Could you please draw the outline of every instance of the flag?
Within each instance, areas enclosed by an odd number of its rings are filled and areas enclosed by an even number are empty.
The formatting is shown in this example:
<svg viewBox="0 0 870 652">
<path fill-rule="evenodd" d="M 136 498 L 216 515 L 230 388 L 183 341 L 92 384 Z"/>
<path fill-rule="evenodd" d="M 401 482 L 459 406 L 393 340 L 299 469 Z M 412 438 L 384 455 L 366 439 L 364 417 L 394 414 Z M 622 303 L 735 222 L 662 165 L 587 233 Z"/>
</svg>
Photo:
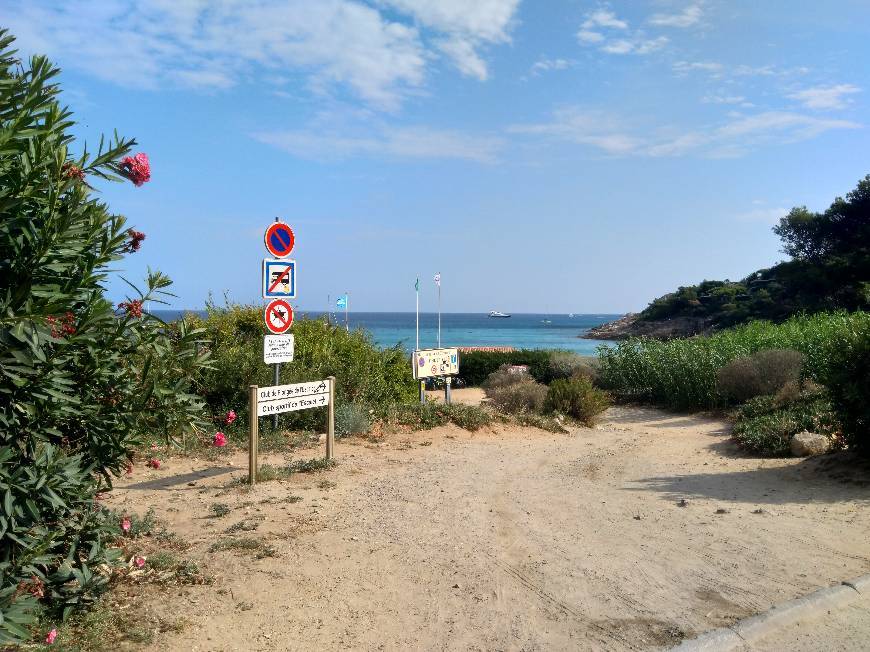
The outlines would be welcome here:
<svg viewBox="0 0 870 652">
<path fill-rule="evenodd" d="M 419 278 L 417 278 L 415 284 L 415 291 L 419 292 Z"/>
<path fill-rule="evenodd" d="M 440 272 L 435 274 L 434 278 L 435 284 L 439 287 L 440 287 L 441 281 L 441 276 Z"/>
<path fill-rule="evenodd" d="M 347 302 L 348 298 L 346 294 L 342 296 L 338 297 L 336 301 L 336 308 L 340 309 L 344 309 L 347 308 Z"/>
</svg>

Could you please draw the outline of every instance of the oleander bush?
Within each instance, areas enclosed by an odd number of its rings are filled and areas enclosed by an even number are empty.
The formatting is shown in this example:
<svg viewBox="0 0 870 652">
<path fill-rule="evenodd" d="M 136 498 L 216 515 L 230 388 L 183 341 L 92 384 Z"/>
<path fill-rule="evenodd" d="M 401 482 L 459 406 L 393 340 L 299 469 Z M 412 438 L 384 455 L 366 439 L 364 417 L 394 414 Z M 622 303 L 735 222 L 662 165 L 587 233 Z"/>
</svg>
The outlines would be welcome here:
<svg viewBox="0 0 870 652">
<path fill-rule="evenodd" d="M 788 384 L 799 384 L 804 355 L 798 351 L 777 349 L 761 350 L 749 356 L 734 359 L 721 368 L 717 374 L 717 386 L 719 393 L 731 402 L 742 403 L 754 397 L 775 394 Z"/>
<path fill-rule="evenodd" d="M 87 153 L 71 136 L 72 114 L 58 103 L 57 69 L 41 56 L 24 63 L 16 59 L 12 36 L 0 29 L 0 357 L 0 645 L 28 639 L 38 616 L 43 622 L 62 617 L 93 601 L 105 586 L 118 550 L 112 546 L 119 533 L 117 520 L 95 502 L 95 495 L 129 464 L 134 451 L 146 437 L 172 440 L 197 431 L 203 402 L 193 394 L 189 379 L 207 364 L 207 354 L 196 347 L 200 334 L 184 320 L 170 327 L 142 310 L 145 301 L 160 302 L 170 283 L 160 272 L 150 272 L 142 292 L 131 284 L 131 295 L 115 309 L 103 291 L 111 263 L 138 250 L 144 237 L 98 199 L 92 182 L 130 180 L 138 186 L 151 178 L 146 155 L 127 156 L 136 142 L 118 137 Z"/>
<path fill-rule="evenodd" d="M 537 382 L 528 377 L 522 378 L 522 374 L 514 374 L 520 376 L 520 381 L 509 384 L 504 384 L 485 389 L 486 394 L 492 404 L 501 411 L 511 414 L 517 414 L 523 412 L 541 412 L 547 395 L 547 386 Z"/>
<path fill-rule="evenodd" d="M 570 416 L 588 426 L 593 426 L 598 416 L 610 406 L 610 399 L 607 392 L 595 387 L 590 379 L 584 375 L 578 375 L 568 379 L 562 379 L 554 380 L 550 385 L 546 397 L 546 406 L 548 410 Z"/>
</svg>

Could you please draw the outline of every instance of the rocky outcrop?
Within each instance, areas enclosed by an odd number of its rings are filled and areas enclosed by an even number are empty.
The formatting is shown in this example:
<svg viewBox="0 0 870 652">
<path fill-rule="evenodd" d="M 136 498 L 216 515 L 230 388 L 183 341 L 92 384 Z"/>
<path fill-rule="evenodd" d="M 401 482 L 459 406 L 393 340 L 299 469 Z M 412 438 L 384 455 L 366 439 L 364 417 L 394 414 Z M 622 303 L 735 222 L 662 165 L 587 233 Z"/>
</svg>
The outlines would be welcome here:
<svg viewBox="0 0 870 652">
<path fill-rule="evenodd" d="M 702 318 L 679 317 L 665 320 L 643 320 L 638 313 L 630 313 L 617 320 L 594 328 L 579 336 L 586 339 L 618 340 L 633 337 L 649 337 L 655 339 L 671 339 L 712 332 L 712 325 L 709 320 Z"/>
<path fill-rule="evenodd" d="M 825 454 L 830 448 L 830 439 L 824 435 L 805 431 L 795 434 L 791 440 L 791 452 L 793 456 L 800 457 L 804 457 Z"/>
</svg>

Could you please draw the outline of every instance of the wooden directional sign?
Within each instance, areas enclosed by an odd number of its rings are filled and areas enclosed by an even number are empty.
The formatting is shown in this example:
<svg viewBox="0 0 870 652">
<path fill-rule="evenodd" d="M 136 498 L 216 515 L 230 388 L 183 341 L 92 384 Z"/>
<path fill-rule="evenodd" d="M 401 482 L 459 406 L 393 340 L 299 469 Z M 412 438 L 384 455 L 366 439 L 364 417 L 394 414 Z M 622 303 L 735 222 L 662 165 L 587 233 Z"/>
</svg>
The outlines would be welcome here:
<svg viewBox="0 0 870 652">
<path fill-rule="evenodd" d="M 264 416 L 318 407 L 323 407 L 329 405 L 330 395 L 330 379 L 319 381 L 257 388 L 257 416 Z"/>
<path fill-rule="evenodd" d="M 272 333 L 278 334 L 282 334 L 289 330 L 293 321 L 293 309 L 287 302 L 281 299 L 277 299 L 270 302 L 267 306 L 264 312 L 264 320 L 267 327 Z"/>
<path fill-rule="evenodd" d="M 264 259 L 262 276 L 263 298 L 280 298 L 291 299 L 296 297 L 296 260 L 284 260 Z"/>
<path fill-rule="evenodd" d="M 458 374 L 459 370 L 458 357 L 458 350 L 455 348 L 443 348 L 441 349 L 434 349 L 414 351 L 413 356 L 413 368 L 414 378 L 419 380 L 430 377 L 441 376 L 446 376 Z"/>
<path fill-rule="evenodd" d="M 288 256 L 293 250 L 295 243 L 295 236 L 290 226 L 283 222 L 277 221 L 266 230 L 264 238 L 266 248 L 270 254 L 278 258 L 282 258 Z"/>
</svg>

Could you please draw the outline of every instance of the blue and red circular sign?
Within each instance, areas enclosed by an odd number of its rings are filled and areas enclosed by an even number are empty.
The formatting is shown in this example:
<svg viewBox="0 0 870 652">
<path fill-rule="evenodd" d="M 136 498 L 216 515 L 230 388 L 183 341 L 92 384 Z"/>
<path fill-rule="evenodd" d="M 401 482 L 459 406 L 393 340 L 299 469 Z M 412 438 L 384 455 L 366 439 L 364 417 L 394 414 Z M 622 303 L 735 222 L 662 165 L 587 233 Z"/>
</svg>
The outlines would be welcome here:
<svg viewBox="0 0 870 652">
<path fill-rule="evenodd" d="M 293 250 L 295 243 L 295 236 L 290 226 L 283 222 L 278 221 L 269 226 L 265 234 L 265 245 L 270 254 L 277 258 L 282 258 L 288 256 Z"/>
</svg>

